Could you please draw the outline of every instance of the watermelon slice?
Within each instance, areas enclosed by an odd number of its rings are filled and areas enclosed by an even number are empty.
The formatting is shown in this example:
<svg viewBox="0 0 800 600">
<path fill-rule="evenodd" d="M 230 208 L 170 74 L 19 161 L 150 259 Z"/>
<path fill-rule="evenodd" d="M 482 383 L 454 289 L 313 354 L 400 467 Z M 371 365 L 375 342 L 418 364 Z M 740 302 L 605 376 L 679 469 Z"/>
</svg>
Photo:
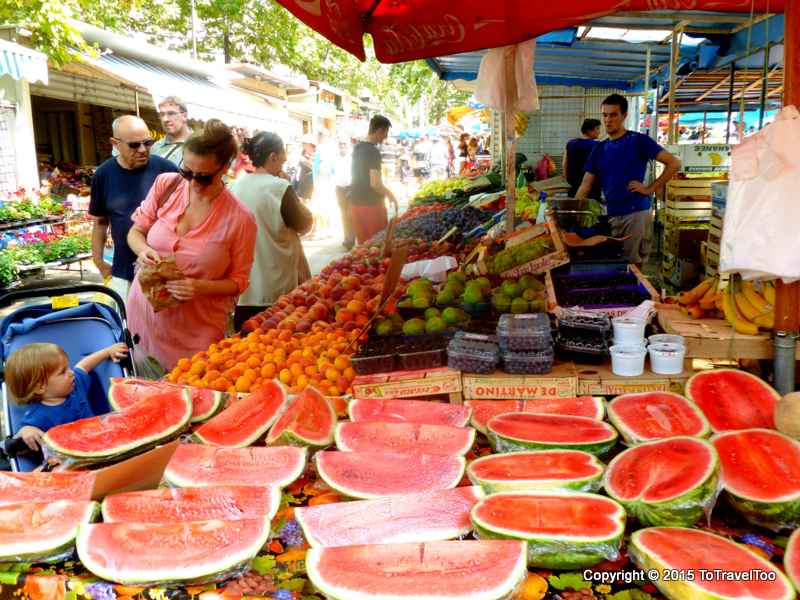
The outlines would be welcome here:
<svg viewBox="0 0 800 600">
<path fill-rule="evenodd" d="M 487 436 L 494 449 L 499 452 L 511 452 L 535 449 L 573 449 L 585 451 L 597 455 L 603 454 L 614 446 L 618 437 L 616 430 L 606 423 L 591 418 L 557 415 L 526 413 L 505 413 L 492 418 L 487 424 L 488 430 Z"/>
<path fill-rule="evenodd" d="M 298 445 L 319 448 L 329 446 L 333 441 L 337 417 L 332 406 L 319 391 L 309 385 L 298 395 L 291 400 L 285 411 L 274 424 L 269 432 L 266 441 L 267 445 Z"/>
<path fill-rule="evenodd" d="M 244 448 L 229 448 L 209 446 L 198 444 L 182 444 L 177 448 L 165 470 L 164 477 L 167 483 L 179 487 L 215 486 L 224 485 L 250 485 L 272 487 L 285 487 L 300 477 L 305 468 L 307 453 L 305 448 L 287 447 L 266 448 L 262 447 Z"/>
<path fill-rule="evenodd" d="M 173 437 L 187 427 L 192 414 L 192 407 L 190 395 L 185 390 L 174 390 L 149 397 L 122 411 L 79 420 L 49 429 L 43 437 L 43 445 L 62 456 L 99 461 L 115 458 L 150 447 Z"/>
<path fill-rule="evenodd" d="M 257 519 L 272 519 L 277 512 L 280 502 L 280 489 L 260 486 L 214 486 L 207 487 L 165 488 L 116 494 L 107 497 L 103 500 L 102 507 L 103 521 L 111 522 L 171 523 L 185 521 Z"/>
<path fill-rule="evenodd" d="M 605 414 L 605 407 L 602 398 L 589 396 L 562 398 L 548 398 L 532 400 L 472 400 L 464 403 L 473 410 L 471 425 L 486 436 L 487 430 L 486 425 L 491 418 L 501 414 L 513 412 L 527 412 L 541 414 L 552 414 L 584 417 L 602 420 Z"/>
<path fill-rule="evenodd" d="M 467 466 L 467 475 L 473 483 L 482 487 L 486 493 L 505 491 L 564 489 L 580 491 L 596 491 L 600 486 L 604 465 L 592 454 L 575 450 L 544 450 L 536 451 L 489 455 L 474 460 Z"/>
<path fill-rule="evenodd" d="M 166 524 L 138 523 L 102 523 L 82 526 L 76 542 L 79 558 L 86 568 L 101 579 L 123 584 L 203 583 L 227 578 L 227 573 L 249 563 L 268 540 L 270 527 L 268 519 L 246 519 L 231 521 L 212 520 Z"/>
<path fill-rule="evenodd" d="M 471 532 L 470 510 L 483 495 L 479 487 L 466 486 L 452 489 L 359 501 L 334 503 L 295 509 L 295 517 L 301 526 L 308 542 L 313 547 L 323 547 L 435 541 L 456 538 Z"/>
<path fill-rule="evenodd" d="M 719 459 L 713 446 L 704 440 L 688 437 L 675 437 L 643 444 L 629 449 L 616 456 L 609 464 L 603 482 L 606 492 L 625 507 L 628 512 L 646 526 L 691 526 L 698 522 L 704 514 L 710 514 L 718 493 L 719 477 Z"/>
<path fill-rule="evenodd" d="M 65 559 L 71 555 L 80 524 L 91 522 L 97 514 L 98 503 L 89 501 L 59 500 L 54 502 L 11 504 L 0 506 L 0 562 L 53 562 Z"/>
<path fill-rule="evenodd" d="M 91 472 L 8 472 L 0 471 L 0 505 L 28 502 L 53 502 L 57 500 L 90 500 L 92 496 L 95 474 Z"/>
<path fill-rule="evenodd" d="M 203 388 L 173 384 L 165 382 L 134 378 L 118 378 L 111 378 L 108 393 L 109 402 L 112 408 L 117 411 L 128 408 L 140 400 L 159 393 L 176 389 L 186 389 L 191 396 L 193 409 L 191 423 L 204 422 L 214 415 L 228 401 L 229 395 L 225 393 Z"/>
<path fill-rule="evenodd" d="M 800 590 L 800 529 L 797 529 L 789 538 L 783 560 L 785 570 L 794 585 L 796 589 Z"/>
<path fill-rule="evenodd" d="M 330 548 L 312 548 L 307 553 L 306 566 L 309 579 L 320 592 L 331 600 L 409 600 L 436 599 L 459 600 L 500 600 L 510 597 L 527 574 L 525 563 L 525 544 L 513 541 L 486 540 L 482 541 L 444 541 L 420 543 L 351 546 Z"/>
<path fill-rule="evenodd" d="M 194 436 L 204 444 L 239 448 L 248 446 L 260 439 L 275 421 L 287 402 L 286 388 L 278 380 L 269 380 L 262 388 L 233 403 L 227 408 L 194 431 Z"/>
<path fill-rule="evenodd" d="M 776 529 L 800 523 L 800 443 L 774 430 L 752 429 L 720 433 L 713 437 L 712 441 L 720 457 L 722 483 L 731 504 L 752 522 Z"/>
<path fill-rule="evenodd" d="M 773 388 L 759 378 L 744 371 L 733 369 L 714 369 L 696 374 L 686 382 L 686 396 L 697 404 L 707 418 L 714 432 L 755 428 L 773 429 L 775 408 L 780 396 Z"/>
<path fill-rule="evenodd" d="M 787 578 L 775 565 L 743 546 L 723 537 L 702 530 L 683 528 L 658 527 L 642 529 L 633 533 L 628 548 L 632 560 L 646 572 L 654 569 L 659 575 L 650 579 L 668 599 L 760 600 L 790 600 L 796 597 Z"/>
<path fill-rule="evenodd" d="M 452 455 L 462 456 L 472 448 L 475 436 L 475 430 L 471 428 L 411 423 L 345 422 L 337 425 L 335 437 L 337 449 L 344 451 L 404 453 L 416 453 L 447 456 Z"/>
<path fill-rule="evenodd" d="M 471 414 L 471 410 L 468 406 L 449 404 L 424 400 L 390 399 L 357 399 L 351 401 L 348 407 L 349 416 L 352 421 L 406 422 L 433 425 L 446 425 L 456 427 L 465 427 L 469 421 Z"/>
<path fill-rule="evenodd" d="M 472 510 L 471 517 L 476 530 L 482 538 L 518 539 L 528 542 L 528 566 L 555 569 L 572 569 L 592 566 L 604 560 L 617 560 L 625 526 L 626 510 L 615 501 L 595 494 L 572 492 L 501 492 L 488 496 L 476 504 Z"/>
<path fill-rule="evenodd" d="M 710 433 L 710 425 L 697 406 L 682 396 L 668 392 L 647 392 L 626 394 L 617 397 L 608 404 L 609 419 L 626 441 L 631 444 L 679 436 L 707 437 Z"/>
<path fill-rule="evenodd" d="M 319 475 L 328 485 L 347 497 L 365 499 L 453 488 L 457 486 L 464 474 L 465 458 L 455 456 L 440 456 L 420 454 L 405 454 L 325 451 L 317 453 L 314 457 L 316 468 Z"/>
</svg>

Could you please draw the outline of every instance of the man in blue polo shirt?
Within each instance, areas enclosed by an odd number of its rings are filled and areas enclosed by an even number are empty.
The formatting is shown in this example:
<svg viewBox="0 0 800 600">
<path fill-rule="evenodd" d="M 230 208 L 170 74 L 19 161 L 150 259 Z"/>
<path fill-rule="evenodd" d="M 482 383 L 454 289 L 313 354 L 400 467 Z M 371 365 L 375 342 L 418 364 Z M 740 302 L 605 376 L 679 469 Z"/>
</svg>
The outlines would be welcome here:
<svg viewBox="0 0 800 600">
<path fill-rule="evenodd" d="M 652 230 L 651 196 L 660 189 L 677 173 L 681 166 L 680 160 L 645 134 L 626 130 L 624 123 L 627 116 L 628 101 L 620 94 L 612 94 L 603 101 L 601 108 L 603 124 L 609 137 L 598 144 L 587 159 L 582 183 L 576 194 L 576 198 L 585 198 L 598 179 L 603 192 L 613 236 L 627 238 L 624 243 L 625 258 L 632 263 L 641 265 L 648 255 Z M 648 163 L 652 160 L 657 160 L 665 166 L 663 173 L 650 186 L 643 183 Z"/>
</svg>

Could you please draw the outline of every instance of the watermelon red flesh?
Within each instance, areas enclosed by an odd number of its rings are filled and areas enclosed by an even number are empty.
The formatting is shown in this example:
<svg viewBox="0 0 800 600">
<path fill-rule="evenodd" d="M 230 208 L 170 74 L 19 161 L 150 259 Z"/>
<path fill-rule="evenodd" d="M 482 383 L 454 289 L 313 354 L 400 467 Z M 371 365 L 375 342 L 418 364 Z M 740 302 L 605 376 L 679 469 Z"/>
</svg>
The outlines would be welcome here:
<svg viewBox="0 0 800 600">
<path fill-rule="evenodd" d="M 696 374 L 686 382 L 686 394 L 689 399 L 696 403 L 705 415 L 714 431 L 723 431 L 756 428 L 774 429 L 774 416 L 776 404 L 780 397 L 776 391 L 761 379 L 746 372 L 733 369 L 716 369 Z"/>
<path fill-rule="evenodd" d="M 114 410 L 122 410 L 131 406 L 141 399 L 167 391 L 178 389 L 186 389 L 191 396 L 193 409 L 191 422 L 203 422 L 215 414 L 227 398 L 227 394 L 213 390 L 189 386 L 182 386 L 165 382 L 133 378 L 111 378 L 108 393 L 109 402 Z"/>
<path fill-rule="evenodd" d="M 790 537 L 786 549 L 783 562 L 786 572 L 796 589 L 800 590 L 800 529 L 796 529 Z"/>
<path fill-rule="evenodd" d="M 402 544 L 368 545 L 328 548 L 312 548 L 307 552 L 306 565 L 309 579 L 326 597 L 338 600 L 392 600 L 425 598 L 447 598 L 469 600 L 498 600 L 509 597 L 526 575 L 525 543 L 507 540 L 482 540 L 478 541 L 446 541 Z"/>
<path fill-rule="evenodd" d="M 210 446 L 198 444 L 182 444 L 177 448 L 165 470 L 164 477 L 168 483 L 181 487 L 229 485 L 253 485 L 271 487 L 285 487 L 297 479 L 304 472 L 307 454 L 306 449 L 288 446 L 269 448 L 262 447 L 242 448 L 230 448 Z"/>
<path fill-rule="evenodd" d="M 467 469 L 467 474 L 472 482 L 483 486 L 487 492 L 510 490 L 563 488 L 570 488 L 582 490 L 596 489 L 603 472 L 603 465 L 593 454 L 575 450 L 544 450 L 538 451 L 488 455 L 471 462 Z"/>
<path fill-rule="evenodd" d="M 287 400 L 286 390 L 282 384 L 276 380 L 269 380 L 262 388 L 237 401 L 194 431 L 194 435 L 204 444 L 241 448 L 252 444 L 262 437 L 277 419 Z"/>
<path fill-rule="evenodd" d="M 211 578 L 251 560 L 268 540 L 270 528 L 268 519 L 245 519 L 233 521 L 212 520 L 167 524 L 133 523 L 104 523 L 82 526 L 76 543 L 80 560 L 87 569 L 102 579 L 118 583 L 193 582 Z"/>
<path fill-rule="evenodd" d="M 260 486 L 214 486 L 210 487 L 165 488 L 117 494 L 104 498 L 102 505 L 103 521 L 111 522 L 170 523 L 188 521 L 258 519 L 272 519 L 277 512 L 280 501 L 280 489 Z"/>
<path fill-rule="evenodd" d="M 652 582 L 669 598 L 700 598 L 766 600 L 789 600 L 795 597 L 791 586 L 784 575 L 771 563 L 736 543 L 720 536 L 696 529 L 664 527 L 641 529 L 633 533 L 629 547 L 630 553 L 637 565 L 644 569 L 656 569 L 662 575 Z M 686 576 L 668 578 L 663 576 L 665 570 L 675 573 L 687 573 L 694 576 L 694 581 L 688 582 Z M 727 574 L 748 574 L 757 572 L 759 576 L 738 580 Z M 702 570 L 711 576 L 701 576 Z M 714 576 L 719 572 L 724 576 Z"/>
<path fill-rule="evenodd" d="M 520 449 L 547 448 L 568 448 L 585 450 L 594 454 L 602 454 L 614 444 L 617 438 L 617 432 L 609 425 L 604 422 L 584 417 L 528 413 L 505 413 L 492 418 L 487 425 L 489 436 L 499 451 L 512 451 Z"/>
<path fill-rule="evenodd" d="M 44 444 L 56 452 L 66 456 L 97 459 L 108 458 L 136 450 L 169 438 L 183 430 L 189 422 L 192 412 L 191 397 L 183 390 L 174 390 L 149 397 L 138 402 L 133 406 L 120 412 L 110 413 L 96 417 L 87 418 L 54 427 L 48 430 L 43 439 Z"/>
<path fill-rule="evenodd" d="M 617 397 L 609 403 L 608 410 L 609 419 L 629 443 L 661 439 L 678 436 L 692 436 L 703 437 L 710 433 L 709 424 L 698 407 L 682 396 L 668 392 L 648 392 L 644 393 L 626 394 Z"/>
<path fill-rule="evenodd" d="M 297 396 L 291 400 L 285 411 L 276 421 L 269 432 L 266 441 L 269 445 L 283 443 L 305 445 L 316 447 L 322 447 L 330 445 L 333 441 L 334 431 L 337 419 L 336 414 L 332 406 L 319 391 L 309 385 Z"/>
<path fill-rule="evenodd" d="M 295 509 L 295 517 L 303 529 L 307 541 L 313 547 L 349 546 L 363 544 L 390 544 L 451 539 L 464 535 L 471 531 L 470 510 L 483 495 L 479 487 L 466 486 L 452 489 L 380 498 L 373 500 L 334 503 Z"/>
<path fill-rule="evenodd" d="M 336 444 L 338 449 L 344 451 L 406 453 L 440 455 L 446 456 L 451 455 L 462 456 L 471 449 L 474 442 L 475 432 L 473 428 L 456 427 L 410 423 L 354 422 L 345 422 L 338 425 L 336 431 Z"/>
<path fill-rule="evenodd" d="M 455 427 L 465 427 L 469 421 L 471 413 L 470 407 L 423 400 L 389 399 L 358 399 L 350 402 L 348 409 L 351 421 L 407 422 L 434 425 L 445 425 Z"/>
<path fill-rule="evenodd" d="M 20 473 L 0 471 L 0 505 L 27 502 L 52 502 L 58 500 L 91 500 L 95 476 L 94 472 L 32 472 Z"/>
<path fill-rule="evenodd" d="M 0 507 L 0 560 L 13 563 L 18 560 L 50 558 L 48 554 L 57 553 L 51 558 L 64 558 L 58 555 L 59 551 L 68 550 L 76 536 L 80 524 L 91 522 L 96 512 L 97 506 L 94 501 L 59 500 L 54 502 L 9 504 Z"/>
<path fill-rule="evenodd" d="M 486 425 L 491 418 L 500 414 L 515 412 L 528 412 L 540 414 L 552 414 L 584 417 L 602 420 L 605 412 L 602 398 L 587 396 L 569 398 L 548 398 L 532 400 L 478 400 L 468 401 L 464 404 L 468 406 L 473 410 L 471 421 L 472 426 L 482 433 L 487 434 Z"/>
<path fill-rule="evenodd" d="M 453 488 L 457 486 L 464 473 L 465 461 L 463 457 L 445 456 L 379 453 L 325 451 L 317 453 L 314 458 L 318 474 L 331 487 L 348 497 L 364 499 Z"/>
</svg>

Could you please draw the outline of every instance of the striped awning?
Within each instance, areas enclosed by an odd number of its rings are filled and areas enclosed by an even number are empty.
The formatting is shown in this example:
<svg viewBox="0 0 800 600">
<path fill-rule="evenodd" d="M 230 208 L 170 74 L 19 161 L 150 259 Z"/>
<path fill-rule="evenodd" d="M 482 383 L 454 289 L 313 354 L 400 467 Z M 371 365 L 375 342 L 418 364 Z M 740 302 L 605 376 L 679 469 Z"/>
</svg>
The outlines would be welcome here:
<svg viewBox="0 0 800 600">
<path fill-rule="evenodd" d="M 48 81 L 48 68 L 46 55 L 40 52 L 25 47 L 18 44 L 0 39 L 0 76 L 7 75 L 16 80 L 25 80 L 32 84 L 39 81 L 46 85 Z"/>
</svg>

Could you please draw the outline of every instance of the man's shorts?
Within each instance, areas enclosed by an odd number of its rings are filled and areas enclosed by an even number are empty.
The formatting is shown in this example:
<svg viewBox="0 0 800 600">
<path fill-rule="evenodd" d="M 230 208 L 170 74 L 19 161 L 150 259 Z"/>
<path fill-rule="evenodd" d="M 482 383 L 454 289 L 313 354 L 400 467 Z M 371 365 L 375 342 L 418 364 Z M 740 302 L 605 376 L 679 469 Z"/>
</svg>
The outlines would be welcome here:
<svg viewBox="0 0 800 600">
<path fill-rule="evenodd" d="M 653 218 L 651 209 L 609 218 L 613 237 L 629 237 L 624 242 L 624 254 L 629 263 L 640 264 L 645 262 L 649 253 L 653 230 Z"/>
</svg>

